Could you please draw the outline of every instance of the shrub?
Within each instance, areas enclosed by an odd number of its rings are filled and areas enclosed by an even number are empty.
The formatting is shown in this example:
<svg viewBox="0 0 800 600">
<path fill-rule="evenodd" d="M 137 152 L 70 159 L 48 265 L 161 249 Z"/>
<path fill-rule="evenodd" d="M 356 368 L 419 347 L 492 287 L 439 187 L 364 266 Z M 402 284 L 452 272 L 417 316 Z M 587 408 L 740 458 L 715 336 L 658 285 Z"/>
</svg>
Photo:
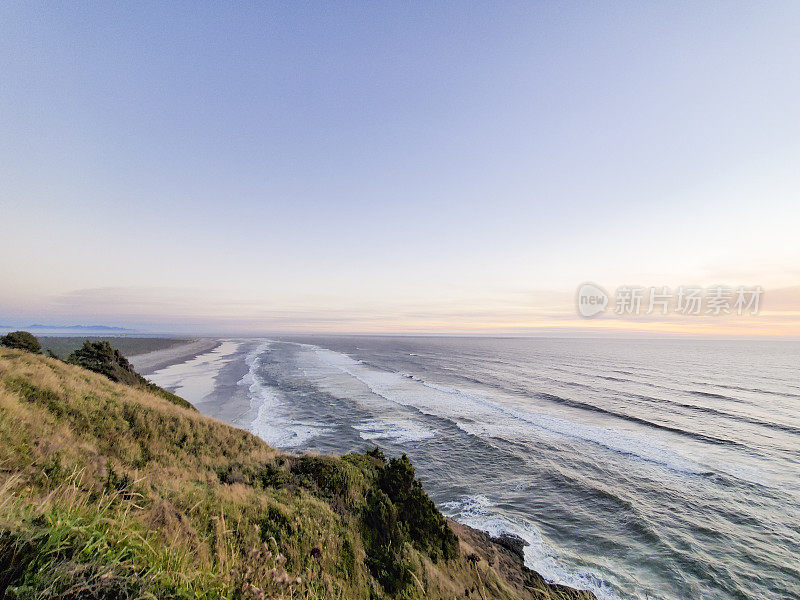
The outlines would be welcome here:
<svg viewBox="0 0 800 600">
<path fill-rule="evenodd" d="M 146 380 L 137 373 L 123 355 L 106 341 L 91 342 L 87 340 L 80 349 L 74 351 L 68 358 L 68 362 L 104 375 L 113 381 L 130 385 L 147 384 Z"/>
<path fill-rule="evenodd" d="M 373 576 L 390 594 L 395 594 L 411 583 L 411 568 L 403 554 L 403 547 L 408 538 L 407 532 L 398 518 L 397 508 L 382 490 L 371 490 L 368 494 L 363 516 L 364 530 L 362 534 L 366 552 L 366 563 Z"/>
<path fill-rule="evenodd" d="M 25 331 L 14 331 L 0 338 L 0 345 L 11 348 L 23 350 L 37 354 L 41 353 L 41 347 L 36 337 L 30 333 Z"/>
<path fill-rule="evenodd" d="M 315 487 L 320 494 L 329 498 L 338 497 L 345 498 L 351 490 L 355 484 L 354 475 L 348 467 L 347 463 L 335 458 L 325 456 L 303 455 L 294 462 L 291 468 L 292 474 L 296 475 L 301 483 L 310 488 Z"/>
<path fill-rule="evenodd" d="M 386 461 L 382 453 L 377 448 L 363 457 L 378 464 L 373 484 L 367 493 L 362 514 L 362 537 L 367 556 L 367 564 L 372 574 L 389 594 L 397 594 L 413 581 L 413 572 L 406 548 L 412 546 L 427 554 L 434 560 L 455 558 L 458 554 L 458 539 L 430 498 L 426 495 L 411 463 L 406 455 Z"/>
<path fill-rule="evenodd" d="M 93 342 L 86 340 L 83 346 L 69 355 L 67 362 L 77 365 L 103 375 L 116 382 L 144 388 L 181 407 L 195 409 L 190 403 L 176 395 L 152 383 L 136 372 L 127 359 L 120 351 L 112 346 L 106 341 L 97 341 Z"/>
<path fill-rule="evenodd" d="M 379 486 L 397 507 L 399 518 L 407 524 L 412 543 L 420 550 L 429 554 L 434 561 L 440 558 L 449 559 L 457 556 L 458 542 L 456 535 L 450 528 L 442 514 L 424 491 L 421 483 L 415 476 L 415 469 L 404 453 L 400 458 L 391 459 L 380 475 Z"/>
<path fill-rule="evenodd" d="M 372 458 L 377 460 L 380 464 L 384 465 L 386 463 L 386 459 L 385 455 L 377 445 L 371 450 L 366 452 L 366 455 Z"/>
</svg>

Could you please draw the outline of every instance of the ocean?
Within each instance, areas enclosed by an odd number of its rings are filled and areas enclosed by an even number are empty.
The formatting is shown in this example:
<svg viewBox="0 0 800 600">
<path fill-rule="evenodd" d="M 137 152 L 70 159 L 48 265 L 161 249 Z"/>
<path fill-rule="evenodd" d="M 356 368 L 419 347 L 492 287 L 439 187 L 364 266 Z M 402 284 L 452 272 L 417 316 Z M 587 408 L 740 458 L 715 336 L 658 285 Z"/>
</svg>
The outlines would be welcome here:
<svg viewBox="0 0 800 600">
<path fill-rule="evenodd" d="M 152 374 L 149 378 L 178 392 L 205 412 L 250 430 L 275 447 L 297 452 L 346 453 L 380 446 L 387 455 L 409 454 L 430 496 L 449 517 L 494 534 L 511 532 L 526 540 L 525 563 L 552 581 L 592 591 L 601 599 L 800 599 L 800 343 L 787 341 L 649 340 L 592 339 L 305 336 L 293 338 L 229 340 L 214 352 Z"/>
</svg>

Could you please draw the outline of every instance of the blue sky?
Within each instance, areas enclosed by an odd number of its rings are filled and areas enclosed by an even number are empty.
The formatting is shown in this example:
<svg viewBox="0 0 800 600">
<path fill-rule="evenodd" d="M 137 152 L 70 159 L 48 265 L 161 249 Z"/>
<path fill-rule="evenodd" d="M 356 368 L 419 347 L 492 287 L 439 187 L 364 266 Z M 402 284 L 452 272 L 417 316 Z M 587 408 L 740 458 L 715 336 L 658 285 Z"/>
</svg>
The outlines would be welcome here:
<svg viewBox="0 0 800 600">
<path fill-rule="evenodd" d="M 800 7 L 797 3 L 274 3 L 257 6 L 202 3 L 90 3 L 62 5 L 10 2 L 0 6 L 0 203 L 3 227 L 0 302 L 0 321 L 102 322 L 157 329 L 537 332 L 551 319 L 572 322 L 574 289 L 585 280 L 607 285 L 757 284 L 786 293 L 800 284 Z"/>
</svg>

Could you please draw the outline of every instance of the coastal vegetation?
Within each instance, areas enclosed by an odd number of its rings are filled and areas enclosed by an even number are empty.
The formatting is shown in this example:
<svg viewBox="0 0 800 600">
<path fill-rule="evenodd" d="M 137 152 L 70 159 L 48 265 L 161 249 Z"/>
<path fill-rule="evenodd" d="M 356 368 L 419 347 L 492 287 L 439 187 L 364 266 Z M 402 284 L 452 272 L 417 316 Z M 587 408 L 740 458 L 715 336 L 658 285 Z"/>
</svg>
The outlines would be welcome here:
<svg viewBox="0 0 800 600">
<path fill-rule="evenodd" d="M 124 356 L 129 357 L 139 354 L 171 348 L 187 343 L 190 339 L 182 338 L 150 337 L 134 337 L 130 335 L 113 336 L 37 336 L 42 347 L 50 351 L 55 356 L 62 359 L 66 359 L 74 351 L 82 347 L 85 341 L 100 342 L 107 342 L 120 351 Z"/>
<path fill-rule="evenodd" d="M 294 455 L 281 453 L 249 433 L 207 417 L 150 389 L 115 349 L 89 342 L 71 356 L 69 363 L 18 349 L 0 349 L 0 598 L 36 599 L 143 598 L 292 598 L 296 599 L 467 598 L 591 599 L 591 594 L 547 583 L 504 546 L 493 543 L 488 536 L 445 519 L 425 493 L 407 457 L 386 458 L 380 450 L 343 456 Z"/>
<path fill-rule="evenodd" d="M 108 341 L 92 341 L 86 340 L 82 347 L 72 352 L 66 361 L 103 375 L 116 382 L 145 389 L 168 400 L 173 403 L 194 410 L 194 408 L 189 402 L 149 381 L 135 371 L 125 356 L 117 349 L 111 346 Z"/>
<path fill-rule="evenodd" d="M 7 335 L 0 337 L 0 346 L 1 346 L 23 350 L 34 353 L 41 353 L 41 347 L 37 338 L 28 332 L 24 331 L 15 331 L 7 334 Z"/>
</svg>

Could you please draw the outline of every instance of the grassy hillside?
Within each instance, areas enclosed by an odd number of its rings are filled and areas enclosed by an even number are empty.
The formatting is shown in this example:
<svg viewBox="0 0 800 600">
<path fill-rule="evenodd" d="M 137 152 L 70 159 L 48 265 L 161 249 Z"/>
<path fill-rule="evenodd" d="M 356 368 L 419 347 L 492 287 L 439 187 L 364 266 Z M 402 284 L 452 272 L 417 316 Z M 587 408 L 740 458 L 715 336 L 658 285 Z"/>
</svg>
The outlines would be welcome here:
<svg viewBox="0 0 800 600">
<path fill-rule="evenodd" d="M 380 453 L 339 457 L 282 455 L 251 434 L 208 418 L 140 388 L 122 385 L 77 366 L 16 350 L 0 349 L 0 598 L 290 598 L 301 599 L 438 598 L 488 598 L 590 599 L 591 595 L 548 584 L 483 534 L 446 521 L 422 490 L 407 459 L 386 460 Z"/>
</svg>

